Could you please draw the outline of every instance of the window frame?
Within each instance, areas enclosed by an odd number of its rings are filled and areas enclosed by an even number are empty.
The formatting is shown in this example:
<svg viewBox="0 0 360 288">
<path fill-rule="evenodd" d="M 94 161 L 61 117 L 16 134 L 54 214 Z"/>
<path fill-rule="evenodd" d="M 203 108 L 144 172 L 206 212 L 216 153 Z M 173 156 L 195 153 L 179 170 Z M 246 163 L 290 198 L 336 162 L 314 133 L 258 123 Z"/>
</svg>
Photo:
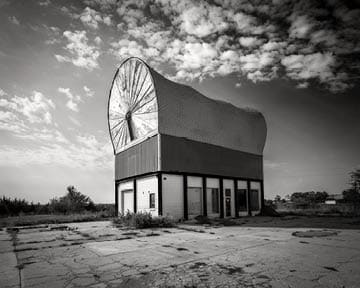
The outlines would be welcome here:
<svg viewBox="0 0 360 288">
<path fill-rule="evenodd" d="M 156 209 L 156 194 L 154 193 L 149 193 L 149 209 Z"/>
</svg>

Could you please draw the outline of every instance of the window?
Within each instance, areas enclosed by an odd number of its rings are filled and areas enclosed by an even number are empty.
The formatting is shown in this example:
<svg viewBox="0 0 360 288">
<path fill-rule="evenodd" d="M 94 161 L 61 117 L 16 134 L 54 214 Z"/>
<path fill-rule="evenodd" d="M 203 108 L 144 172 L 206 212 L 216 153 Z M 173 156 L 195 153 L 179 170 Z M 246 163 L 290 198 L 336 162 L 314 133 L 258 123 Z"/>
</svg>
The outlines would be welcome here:
<svg viewBox="0 0 360 288">
<path fill-rule="evenodd" d="M 217 188 L 211 188 L 212 202 L 212 213 L 219 213 L 219 189 Z"/>
<path fill-rule="evenodd" d="M 260 210 L 260 205 L 261 189 L 261 182 L 255 181 L 251 181 L 250 184 L 251 189 L 250 190 L 250 205 L 251 211 L 256 211 Z"/>
<path fill-rule="evenodd" d="M 150 203 L 149 207 L 151 208 L 155 208 L 155 193 L 150 193 L 149 196 Z"/>
<path fill-rule="evenodd" d="M 250 192 L 250 206 L 252 211 L 256 211 L 259 210 L 259 190 L 255 189 L 251 189 Z"/>
<path fill-rule="evenodd" d="M 231 189 L 226 188 L 225 191 L 225 196 L 227 197 L 231 197 Z"/>
<path fill-rule="evenodd" d="M 247 189 L 238 189 L 237 192 L 237 197 L 238 207 L 239 211 L 247 211 Z"/>
</svg>

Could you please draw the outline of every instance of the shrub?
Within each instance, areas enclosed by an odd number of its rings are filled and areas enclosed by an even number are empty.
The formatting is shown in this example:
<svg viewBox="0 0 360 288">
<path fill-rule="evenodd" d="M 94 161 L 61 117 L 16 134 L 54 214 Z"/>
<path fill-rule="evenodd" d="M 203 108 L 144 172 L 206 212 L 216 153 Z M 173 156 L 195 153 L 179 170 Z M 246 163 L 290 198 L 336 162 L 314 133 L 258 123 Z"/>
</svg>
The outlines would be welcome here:
<svg viewBox="0 0 360 288">
<path fill-rule="evenodd" d="M 176 227 L 175 222 L 173 218 L 161 216 L 157 216 L 159 217 L 155 217 L 152 219 L 153 225 L 152 223 L 153 227 L 169 228 L 174 227 Z"/>
<path fill-rule="evenodd" d="M 134 228 L 138 229 L 151 228 L 167 228 L 174 227 L 175 223 L 172 218 L 160 216 L 156 217 L 152 217 L 151 213 L 147 212 L 142 212 L 132 213 L 128 211 L 128 212 L 124 214 L 120 214 L 118 217 L 113 220 L 113 223 L 120 226 Z"/>
<path fill-rule="evenodd" d="M 65 196 L 58 198 L 54 198 L 50 200 L 50 211 L 53 213 L 61 213 L 66 214 L 77 213 L 86 211 L 90 211 L 95 212 L 96 210 L 96 206 L 89 197 L 85 195 L 80 192 L 73 186 L 67 186 L 67 193 Z"/>
<path fill-rule="evenodd" d="M 35 204 L 32 202 L 30 203 L 24 199 L 19 199 L 15 198 L 13 199 L 4 196 L 0 198 L 0 216 L 16 216 L 20 214 L 21 213 L 34 213 L 38 208 L 41 204 Z"/>
<path fill-rule="evenodd" d="M 195 217 L 195 219 L 197 222 L 195 223 L 203 225 L 204 224 L 211 224 L 211 223 L 210 219 L 207 216 L 199 215 Z"/>
</svg>

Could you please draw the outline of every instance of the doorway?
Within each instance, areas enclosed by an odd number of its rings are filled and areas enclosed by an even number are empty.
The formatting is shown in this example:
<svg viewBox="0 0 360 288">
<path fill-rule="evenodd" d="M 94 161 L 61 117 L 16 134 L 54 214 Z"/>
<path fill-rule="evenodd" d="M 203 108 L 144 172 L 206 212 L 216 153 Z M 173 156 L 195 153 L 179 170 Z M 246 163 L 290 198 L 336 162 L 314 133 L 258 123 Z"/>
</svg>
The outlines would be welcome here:
<svg viewBox="0 0 360 288">
<path fill-rule="evenodd" d="M 134 193 L 132 189 L 126 189 L 128 190 L 123 190 L 121 191 L 122 197 L 121 196 L 122 202 L 122 213 L 126 214 L 129 210 L 130 213 L 134 212 Z"/>
<path fill-rule="evenodd" d="M 227 189 L 229 188 L 225 189 L 225 215 L 226 217 L 230 217 L 231 215 L 231 189 Z"/>
</svg>

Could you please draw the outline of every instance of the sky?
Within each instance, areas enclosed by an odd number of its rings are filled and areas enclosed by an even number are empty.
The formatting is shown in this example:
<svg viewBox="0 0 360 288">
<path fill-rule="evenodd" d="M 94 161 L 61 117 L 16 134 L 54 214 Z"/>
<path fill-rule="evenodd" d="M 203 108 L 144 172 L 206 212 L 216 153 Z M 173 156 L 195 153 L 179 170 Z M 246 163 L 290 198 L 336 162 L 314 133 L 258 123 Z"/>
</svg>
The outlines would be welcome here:
<svg viewBox="0 0 360 288">
<path fill-rule="evenodd" d="M 340 193 L 348 187 L 349 172 L 360 167 L 360 87 L 359 83 L 360 55 L 360 1 L 338 1 L 282 0 L 263 1 L 219 0 L 208 1 L 194 0 L 175 1 L 165 0 L 85 0 L 81 1 L 43 0 L 0 0 L 0 196 L 24 198 L 29 201 L 46 203 L 50 198 L 64 196 L 67 185 L 73 185 L 97 203 L 114 203 L 114 157 L 107 126 L 107 102 L 112 79 L 120 62 L 130 56 L 140 57 L 161 74 L 172 80 L 189 85 L 211 98 L 227 101 L 237 106 L 256 108 L 265 115 L 268 131 L 264 154 L 264 176 L 265 198 L 272 199 L 278 194 L 282 196 L 300 191 L 326 191 L 331 194 Z"/>
</svg>

